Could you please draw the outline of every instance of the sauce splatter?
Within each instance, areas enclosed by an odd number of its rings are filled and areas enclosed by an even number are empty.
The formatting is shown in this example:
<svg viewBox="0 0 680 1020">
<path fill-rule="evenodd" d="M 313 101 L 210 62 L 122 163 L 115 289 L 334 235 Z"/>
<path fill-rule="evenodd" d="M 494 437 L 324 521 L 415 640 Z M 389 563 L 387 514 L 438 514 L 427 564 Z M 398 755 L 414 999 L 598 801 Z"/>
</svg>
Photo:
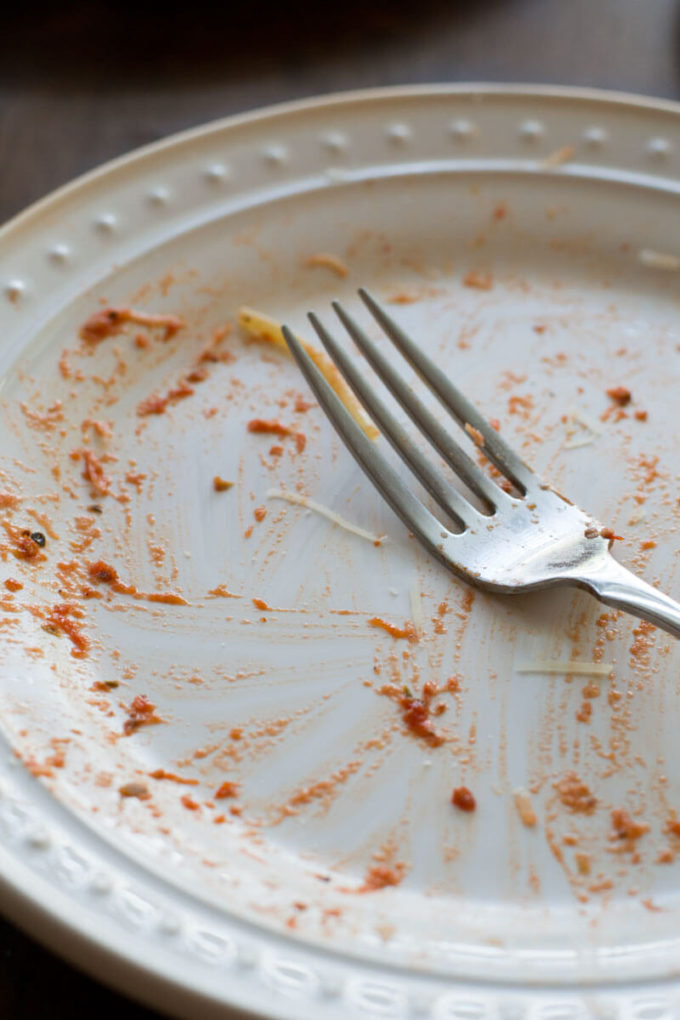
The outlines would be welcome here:
<svg viewBox="0 0 680 1020">
<path fill-rule="evenodd" d="M 156 706 L 149 701 L 146 695 L 140 694 L 134 698 L 127 710 L 127 718 L 123 726 L 123 732 L 125 736 L 129 736 L 133 734 L 143 727 L 160 724 L 164 721 L 156 714 Z"/>
</svg>

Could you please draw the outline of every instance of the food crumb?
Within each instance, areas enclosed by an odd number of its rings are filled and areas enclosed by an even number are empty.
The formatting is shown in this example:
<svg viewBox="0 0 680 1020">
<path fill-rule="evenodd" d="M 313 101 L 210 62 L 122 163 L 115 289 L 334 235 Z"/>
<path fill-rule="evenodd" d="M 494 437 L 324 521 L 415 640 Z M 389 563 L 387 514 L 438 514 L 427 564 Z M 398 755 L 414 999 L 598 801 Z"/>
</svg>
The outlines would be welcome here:
<svg viewBox="0 0 680 1020">
<path fill-rule="evenodd" d="M 615 809 L 611 812 L 612 832 L 610 839 L 611 841 L 618 842 L 623 850 L 632 850 L 637 840 L 649 831 L 649 825 L 634 821 L 625 809 Z"/>
<path fill-rule="evenodd" d="M 171 772 L 159 768 L 150 773 L 151 778 L 158 780 L 168 780 L 179 784 L 186 785 L 197 786 L 199 781 L 195 778 L 183 777 Z"/>
<path fill-rule="evenodd" d="M 473 288 L 488 291 L 492 290 L 493 284 L 493 279 L 490 273 L 486 272 L 470 271 L 463 278 L 463 285 L 469 288 Z"/>
<path fill-rule="evenodd" d="M 380 864 L 374 866 L 368 869 L 363 885 L 357 891 L 360 893 L 374 892 L 391 886 L 395 886 L 399 885 L 405 874 L 405 867 L 403 863 L 398 862 L 394 867 L 390 867 Z"/>
<path fill-rule="evenodd" d="M 468 813 L 476 810 L 476 801 L 474 796 L 467 787 L 462 786 L 454 788 L 451 798 L 451 803 L 460 810 Z"/>
<path fill-rule="evenodd" d="M 484 447 L 485 442 L 483 434 L 469 423 L 465 423 L 464 430 L 473 440 L 478 447 Z"/>
<path fill-rule="evenodd" d="M 123 727 L 123 731 L 126 736 L 130 736 L 140 728 L 146 726 L 159 724 L 163 721 L 156 713 L 156 706 L 149 701 L 146 695 L 140 694 L 134 698 L 127 710 L 128 716 Z"/>
<path fill-rule="evenodd" d="M 562 779 L 555 783 L 555 789 L 562 804 L 571 814 L 580 814 L 591 815 L 597 805 L 597 800 L 588 787 L 575 773 L 569 772 Z"/>
<path fill-rule="evenodd" d="M 608 389 L 606 391 L 607 396 L 616 404 L 621 407 L 623 407 L 629 404 L 632 398 L 631 392 L 626 386 L 619 385 Z"/>
<path fill-rule="evenodd" d="M 309 256 L 305 259 L 305 265 L 311 268 L 324 268 L 329 270 L 339 277 L 343 278 L 347 276 L 349 271 L 347 265 L 339 257 L 329 253 L 316 253 Z"/>
<path fill-rule="evenodd" d="M 164 340 L 168 340 L 180 329 L 184 326 L 184 321 L 175 316 L 158 314 L 152 314 L 127 308 L 113 308 L 109 307 L 97 311 L 90 316 L 81 327 L 79 333 L 81 339 L 94 346 L 106 338 L 118 335 L 122 332 L 127 323 L 133 323 L 153 328 L 162 328 L 164 332 Z"/>
<path fill-rule="evenodd" d="M 590 875 L 591 871 L 591 859 L 589 854 L 581 852 L 575 854 L 575 861 L 579 875 L 586 877 Z"/>
<path fill-rule="evenodd" d="M 223 479 L 219 475 L 215 475 L 213 481 L 213 487 L 216 492 L 220 492 L 227 491 L 233 487 L 234 482 Z"/>
<path fill-rule="evenodd" d="M 151 794 L 145 784 L 140 782 L 133 781 L 119 786 L 119 792 L 122 798 L 136 798 L 142 800 L 147 800 L 151 798 Z"/>
<path fill-rule="evenodd" d="M 220 786 L 214 795 L 216 799 L 220 800 L 223 799 L 234 798 L 238 796 L 239 788 L 237 783 L 230 781 L 225 781 Z"/>
<path fill-rule="evenodd" d="M 523 789 L 518 789 L 514 791 L 514 802 L 520 818 L 523 824 L 527 827 L 535 827 L 537 820 L 536 815 L 529 795 L 527 791 Z"/>
<path fill-rule="evenodd" d="M 389 634 L 396 639 L 406 639 L 411 642 L 418 641 L 418 634 L 416 629 L 410 621 L 406 621 L 403 627 L 399 627 L 386 621 L 379 617 L 372 617 L 367 621 L 370 626 L 384 630 Z"/>
<path fill-rule="evenodd" d="M 547 169 L 560 166 L 572 159 L 576 150 L 573 145 L 566 145 L 559 148 L 552 153 L 543 161 L 542 166 Z"/>
</svg>

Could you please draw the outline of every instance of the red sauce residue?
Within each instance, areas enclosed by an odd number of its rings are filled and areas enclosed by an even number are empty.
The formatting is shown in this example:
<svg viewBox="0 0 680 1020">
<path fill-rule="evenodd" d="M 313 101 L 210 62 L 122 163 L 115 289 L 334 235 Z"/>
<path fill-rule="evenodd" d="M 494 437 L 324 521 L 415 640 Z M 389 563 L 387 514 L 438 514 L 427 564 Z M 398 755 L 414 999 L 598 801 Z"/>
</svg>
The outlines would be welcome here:
<svg viewBox="0 0 680 1020">
<path fill-rule="evenodd" d="M 220 786 L 214 795 L 216 800 L 223 799 L 234 798 L 238 796 L 239 788 L 238 784 L 230 781 L 225 781 Z"/>
<path fill-rule="evenodd" d="M 295 438 L 296 446 L 298 453 L 304 452 L 306 444 L 306 436 L 290 427 L 276 420 L 253 419 L 248 422 L 247 428 L 248 432 L 259 433 L 273 434 L 281 436 L 291 436 Z"/>
<path fill-rule="evenodd" d="M 137 407 L 137 415 L 140 417 L 145 417 L 153 414 L 160 415 L 170 406 L 194 394 L 195 390 L 186 379 L 181 379 L 176 386 L 169 389 L 165 395 L 152 395 L 139 403 Z"/>
<path fill-rule="evenodd" d="M 195 786 L 198 785 L 198 780 L 194 778 L 189 778 L 183 777 L 163 769 L 157 769 L 149 774 L 151 778 L 158 780 L 168 780 L 179 784 Z"/>
<path fill-rule="evenodd" d="M 441 746 L 445 742 L 445 738 L 437 731 L 432 720 L 432 716 L 440 713 L 441 705 L 434 709 L 432 705 L 433 698 L 442 691 L 434 682 L 428 681 L 423 685 L 421 697 L 416 697 L 406 688 L 401 688 L 391 684 L 383 685 L 377 693 L 388 696 L 398 704 L 402 711 L 402 721 L 410 733 L 424 740 L 433 747 Z M 451 689 L 447 682 L 446 689 Z"/>
<path fill-rule="evenodd" d="M 492 218 L 496 221 L 500 221 L 506 218 L 509 212 L 507 205 L 503 202 L 499 202 L 495 207 L 492 213 Z"/>
<path fill-rule="evenodd" d="M 643 835 L 649 831 L 649 825 L 634 821 L 625 809 L 616 809 L 611 812 L 612 830 L 610 840 L 618 845 L 614 849 L 625 851 L 634 850 L 636 843 Z"/>
<path fill-rule="evenodd" d="M 289 427 L 276 420 L 253 419 L 248 422 L 247 429 L 249 432 L 274 434 L 282 436 L 287 436 L 293 434 L 293 430 Z"/>
<path fill-rule="evenodd" d="M 668 820 L 663 831 L 669 834 L 680 838 L 680 823 L 675 816 L 671 816 Z"/>
<path fill-rule="evenodd" d="M 508 410 L 509 414 L 518 415 L 526 420 L 534 407 L 534 402 L 533 397 L 529 394 L 522 395 L 518 394 L 513 394 L 508 399 Z"/>
<path fill-rule="evenodd" d="M 304 399 L 302 396 L 298 395 L 295 399 L 294 406 L 294 410 L 299 413 L 303 413 L 307 411 L 311 408 L 315 406 L 315 404 Z"/>
<path fill-rule="evenodd" d="M 465 431 L 473 440 L 478 447 L 484 447 L 485 442 L 483 434 L 469 423 L 465 423 Z"/>
<path fill-rule="evenodd" d="M 93 691 L 100 692 L 109 693 L 113 690 L 119 687 L 119 682 L 114 680 L 103 681 L 97 680 L 92 683 L 89 689 Z"/>
<path fill-rule="evenodd" d="M 214 597 L 235 598 L 241 597 L 231 592 L 222 584 L 208 591 L 208 596 L 214 598 Z"/>
<path fill-rule="evenodd" d="M 90 483 L 93 496 L 105 496 L 110 492 L 111 484 L 111 480 L 105 471 L 101 459 L 90 449 L 87 448 L 79 452 L 83 459 L 84 465 L 82 474 L 84 479 Z"/>
<path fill-rule="evenodd" d="M 490 273 L 483 273 L 475 271 L 470 271 L 464 276 L 463 281 L 464 286 L 481 290 L 490 291 L 493 286 L 493 279 Z"/>
<path fill-rule="evenodd" d="M 621 407 L 628 405 L 632 398 L 631 391 L 626 387 L 620 385 L 606 390 L 607 396 L 617 405 Z"/>
<path fill-rule="evenodd" d="M 360 769 L 361 765 L 360 761 L 350 761 L 347 765 L 328 775 L 323 779 L 297 790 L 290 798 L 288 804 L 282 810 L 282 816 L 295 813 L 297 808 L 320 801 L 328 804 L 337 791 Z"/>
<path fill-rule="evenodd" d="M 476 801 L 474 796 L 467 787 L 462 786 L 454 789 L 452 795 L 451 800 L 452 804 L 460 810 L 466 812 L 473 812 L 476 808 Z"/>
<path fill-rule="evenodd" d="M 0 509 L 14 509 L 18 504 L 18 497 L 6 490 L 0 490 Z"/>
<path fill-rule="evenodd" d="M 153 603 L 157 603 L 171 605 L 178 605 L 185 606 L 189 604 L 182 596 L 172 593 L 151 593 L 135 592 L 133 597 Z"/>
<path fill-rule="evenodd" d="M 266 516 L 266 508 L 263 506 L 259 506 L 254 509 L 253 514 L 254 518 L 260 523 Z"/>
<path fill-rule="evenodd" d="M 645 410 L 639 410 L 634 411 L 634 418 L 639 421 L 644 422 L 648 421 L 648 412 Z"/>
<path fill-rule="evenodd" d="M 192 811 L 196 811 L 200 809 L 200 804 L 188 795 L 183 795 L 180 799 L 183 806 L 187 809 Z"/>
<path fill-rule="evenodd" d="M 605 527 L 600 530 L 600 536 L 612 542 L 618 540 L 623 540 L 623 536 L 617 535 L 610 527 Z"/>
<path fill-rule="evenodd" d="M 124 735 L 129 736 L 136 732 L 140 728 L 146 726 L 159 724 L 164 721 L 156 714 L 156 706 L 150 702 L 145 695 L 141 694 L 135 697 L 127 709 L 128 718 L 125 721 L 123 728 Z"/>
<path fill-rule="evenodd" d="M 410 697 L 404 696 L 401 702 L 403 710 L 402 715 L 402 720 L 410 732 L 423 739 L 433 746 L 439 746 L 444 743 L 444 739 L 436 730 L 430 716 L 430 707 L 428 701 Z"/>
<path fill-rule="evenodd" d="M 12 578 L 7 578 L 4 583 L 6 589 L 12 592 L 16 592 L 23 589 L 23 584 L 16 580 Z"/>
<path fill-rule="evenodd" d="M 402 863 L 398 863 L 391 867 L 381 864 L 376 865 L 368 869 L 363 884 L 357 891 L 360 893 L 374 892 L 391 886 L 395 886 L 399 885 L 405 874 L 405 867 Z"/>
<path fill-rule="evenodd" d="M 91 644 L 82 632 L 81 626 L 77 621 L 84 616 L 83 610 L 67 602 L 56 604 L 46 618 L 44 629 L 53 634 L 66 634 L 73 645 L 71 653 L 74 658 L 85 658 Z"/>
<path fill-rule="evenodd" d="M 106 338 L 120 334 L 128 322 L 153 328 L 161 327 L 164 331 L 164 339 L 168 340 L 180 329 L 184 326 L 184 322 L 176 316 L 146 313 L 128 308 L 114 308 L 110 307 L 99 310 L 91 315 L 82 326 L 79 332 L 80 338 L 95 346 Z"/>
<path fill-rule="evenodd" d="M 261 598 L 257 597 L 253 597 L 252 601 L 254 606 L 258 609 L 264 611 L 271 611 L 271 607 Z"/>
<path fill-rule="evenodd" d="M 118 582 L 119 576 L 115 568 L 107 564 L 104 561 L 100 560 L 88 565 L 88 575 L 93 582 L 112 585 Z"/>
<path fill-rule="evenodd" d="M 220 347 L 222 341 L 231 334 L 232 328 L 230 324 L 214 329 L 212 341 L 201 353 L 198 359 L 198 363 L 228 363 L 235 360 L 235 356 L 232 351 Z"/>
<path fill-rule="evenodd" d="M 562 779 L 555 783 L 555 787 L 559 800 L 570 813 L 592 815 L 597 805 L 597 800 L 588 787 L 575 773 L 569 772 Z"/>
<path fill-rule="evenodd" d="M 633 630 L 634 640 L 630 648 L 631 659 L 635 662 L 643 666 L 648 664 L 650 651 L 654 642 L 655 628 L 653 624 L 647 621 L 639 621 L 638 625 Z"/>
<path fill-rule="evenodd" d="M 31 532 L 27 529 L 20 529 L 13 526 L 8 520 L 3 520 L 2 523 L 12 547 L 12 553 L 18 559 L 36 563 L 44 561 L 46 557 L 42 550 L 40 545 L 31 536 Z"/>
<path fill-rule="evenodd" d="M 106 584 L 116 593 L 129 595 L 136 599 L 157 603 L 175 605 L 188 605 L 187 601 L 183 597 L 173 593 L 150 593 L 138 591 L 134 585 L 125 584 L 120 581 L 117 570 L 102 560 L 89 564 L 87 568 L 88 576 L 94 584 Z M 83 595 L 90 596 L 94 594 L 92 589 L 84 588 Z"/>
<path fill-rule="evenodd" d="M 410 642 L 414 642 L 418 640 L 418 634 L 416 629 L 411 622 L 407 621 L 401 628 L 378 617 L 372 617 L 367 621 L 370 626 L 384 630 L 396 639 L 407 638 Z"/>
</svg>

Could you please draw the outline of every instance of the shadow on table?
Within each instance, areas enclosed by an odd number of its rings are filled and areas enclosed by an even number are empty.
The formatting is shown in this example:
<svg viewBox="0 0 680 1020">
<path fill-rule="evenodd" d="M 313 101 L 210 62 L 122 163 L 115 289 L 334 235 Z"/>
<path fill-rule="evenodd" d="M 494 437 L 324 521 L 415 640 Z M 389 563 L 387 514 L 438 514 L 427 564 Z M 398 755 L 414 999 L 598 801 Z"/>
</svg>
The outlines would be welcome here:
<svg viewBox="0 0 680 1020">
<path fill-rule="evenodd" d="M 188 88 L 220 79 L 225 81 L 276 65 L 285 73 L 354 53 L 365 58 L 378 57 L 382 46 L 412 45 L 415 36 L 438 25 L 449 35 L 472 20 L 483 18 L 484 11 L 510 0 L 387 0 L 344 0 L 337 4 L 296 0 L 226 4 L 217 11 L 205 3 L 161 11 L 156 5 L 108 1 L 59 6 L 45 3 L 24 8 L 12 6 L 3 14 L 3 29 L 0 38 L 0 78 L 4 83 L 78 89 L 86 85 L 104 89 L 108 85 L 134 88 L 153 77 L 155 87 L 184 85 Z"/>
</svg>

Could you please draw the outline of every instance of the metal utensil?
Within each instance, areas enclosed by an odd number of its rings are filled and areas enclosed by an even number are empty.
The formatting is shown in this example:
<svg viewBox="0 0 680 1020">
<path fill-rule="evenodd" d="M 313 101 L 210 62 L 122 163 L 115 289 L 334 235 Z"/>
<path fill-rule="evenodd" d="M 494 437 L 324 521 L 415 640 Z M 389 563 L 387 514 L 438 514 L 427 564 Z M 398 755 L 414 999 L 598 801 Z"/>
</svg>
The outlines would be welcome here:
<svg viewBox="0 0 680 1020">
<path fill-rule="evenodd" d="M 511 594 L 560 585 L 583 587 L 605 604 L 647 620 L 680 638 L 680 605 L 627 570 L 612 557 L 607 529 L 541 480 L 364 288 L 358 292 L 379 326 L 438 399 L 445 410 L 506 479 L 506 491 L 481 470 L 454 437 L 414 393 L 385 356 L 337 301 L 332 304 L 338 317 L 375 372 L 436 451 L 481 502 L 482 510 L 456 490 L 415 444 L 357 367 L 313 312 L 308 316 L 324 347 L 375 424 L 443 511 L 442 521 L 422 503 L 359 426 L 288 327 L 282 329 L 288 346 L 325 413 L 354 457 L 396 513 L 425 548 L 468 583 L 495 592 Z"/>
</svg>

